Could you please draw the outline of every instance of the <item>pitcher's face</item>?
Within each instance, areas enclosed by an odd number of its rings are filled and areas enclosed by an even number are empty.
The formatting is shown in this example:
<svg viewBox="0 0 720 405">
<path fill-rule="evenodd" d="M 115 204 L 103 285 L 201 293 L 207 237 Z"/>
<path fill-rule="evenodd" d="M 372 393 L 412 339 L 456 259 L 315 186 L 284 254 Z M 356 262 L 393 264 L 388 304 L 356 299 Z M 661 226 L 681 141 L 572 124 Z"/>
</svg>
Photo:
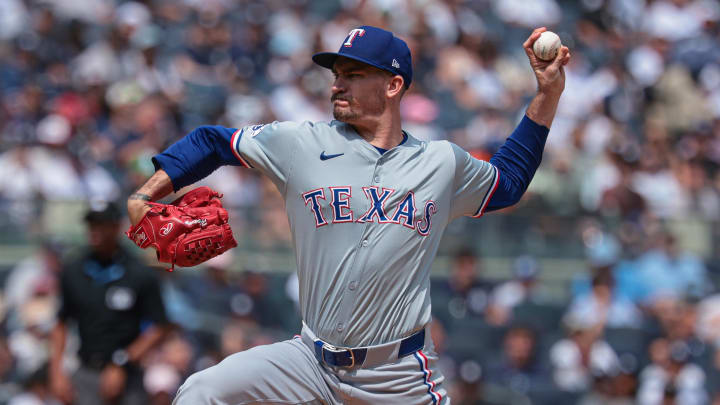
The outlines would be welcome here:
<svg viewBox="0 0 720 405">
<path fill-rule="evenodd" d="M 333 105 L 333 115 L 335 119 L 350 124 L 359 122 L 365 118 L 382 114 L 387 106 L 386 90 L 389 81 L 392 76 L 390 73 L 361 62 L 339 56 L 332 69 L 335 77 L 331 90 L 331 101 Z"/>
</svg>

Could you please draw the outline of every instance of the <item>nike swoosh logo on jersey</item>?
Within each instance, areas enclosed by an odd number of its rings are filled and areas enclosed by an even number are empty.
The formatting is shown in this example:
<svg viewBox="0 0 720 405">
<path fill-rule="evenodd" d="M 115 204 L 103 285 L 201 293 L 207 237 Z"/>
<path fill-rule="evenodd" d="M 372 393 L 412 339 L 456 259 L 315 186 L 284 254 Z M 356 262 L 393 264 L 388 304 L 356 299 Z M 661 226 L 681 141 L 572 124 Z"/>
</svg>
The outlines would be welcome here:
<svg viewBox="0 0 720 405">
<path fill-rule="evenodd" d="M 320 159 L 324 161 L 330 159 L 344 155 L 344 153 L 343 153 L 328 155 L 325 154 L 325 151 L 323 151 L 320 156 Z"/>
</svg>

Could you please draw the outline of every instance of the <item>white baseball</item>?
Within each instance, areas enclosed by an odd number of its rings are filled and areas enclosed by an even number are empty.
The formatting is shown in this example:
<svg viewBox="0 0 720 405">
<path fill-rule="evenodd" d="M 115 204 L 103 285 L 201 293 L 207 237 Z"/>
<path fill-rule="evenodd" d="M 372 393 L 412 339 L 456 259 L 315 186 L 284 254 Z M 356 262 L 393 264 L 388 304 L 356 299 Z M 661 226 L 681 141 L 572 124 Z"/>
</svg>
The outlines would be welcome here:
<svg viewBox="0 0 720 405">
<path fill-rule="evenodd" d="M 553 60 L 562 45 L 559 36 L 553 32 L 549 31 L 544 31 L 540 36 L 533 44 L 533 50 L 536 56 L 540 59 L 547 61 Z"/>
</svg>

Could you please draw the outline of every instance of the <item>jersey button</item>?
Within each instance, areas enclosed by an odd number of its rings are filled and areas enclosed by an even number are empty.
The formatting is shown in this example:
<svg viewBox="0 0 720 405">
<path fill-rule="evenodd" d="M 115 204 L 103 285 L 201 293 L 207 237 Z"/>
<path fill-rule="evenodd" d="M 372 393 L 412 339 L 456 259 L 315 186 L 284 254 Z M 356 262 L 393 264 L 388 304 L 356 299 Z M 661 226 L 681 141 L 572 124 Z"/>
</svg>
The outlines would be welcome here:
<svg viewBox="0 0 720 405">
<path fill-rule="evenodd" d="M 343 323 L 338 323 L 337 328 L 336 328 L 338 332 L 342 332 L 344 330 L 344 326 Z"/>
<path fill-rule="evenodd" d="M 358 284 L 354 281 L 350 282 L 348 288 L 350 289 L 348 290 L 354 291 L 356 289 L 357 285 Z"/>
<path fill-rule="evenodd" d="M 377 183 L 381 182 L 380 181 L 380 177 L 379 176 L 375 176 L 374 178 L 374 182 Z"/>
<path fill-rule="evenodd" d="M 361 244 L 363 247 L 367 247 L 369 244 L 368 240 L 363 240 Z"/>
</svg>

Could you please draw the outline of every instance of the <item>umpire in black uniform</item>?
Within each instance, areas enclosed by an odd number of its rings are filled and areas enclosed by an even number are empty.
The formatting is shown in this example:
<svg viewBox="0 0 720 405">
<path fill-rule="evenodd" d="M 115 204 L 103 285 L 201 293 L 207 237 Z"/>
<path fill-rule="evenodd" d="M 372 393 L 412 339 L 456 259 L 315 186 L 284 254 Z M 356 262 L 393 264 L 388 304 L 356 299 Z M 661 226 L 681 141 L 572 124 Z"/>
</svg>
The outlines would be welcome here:
<svg viewBox="0 0 720 405">
<path fill-rule="evenodd" d="M 86 215 L 89 247 L 64 263 L 60 277 L 61 303 L 57 324 L 51 334 L 51 352 L 50 375 L 51 386 L 56 396 L 65 403 L 79 405 L 136 405 L 148 403 L 143 386 L 142 374 L 138 363 L 145 353 L 162 340 L 170 329 L 161 297 L 159 283 L 153 271 L 127 252 L 119 243 L 121 212 L 116 204 L 93 205 Z M 76 322 L 80 340 L 79 356 L 82 365 L 71 378 L 63 369 L 62 360 L 69 320 Z"/>
</svg>

